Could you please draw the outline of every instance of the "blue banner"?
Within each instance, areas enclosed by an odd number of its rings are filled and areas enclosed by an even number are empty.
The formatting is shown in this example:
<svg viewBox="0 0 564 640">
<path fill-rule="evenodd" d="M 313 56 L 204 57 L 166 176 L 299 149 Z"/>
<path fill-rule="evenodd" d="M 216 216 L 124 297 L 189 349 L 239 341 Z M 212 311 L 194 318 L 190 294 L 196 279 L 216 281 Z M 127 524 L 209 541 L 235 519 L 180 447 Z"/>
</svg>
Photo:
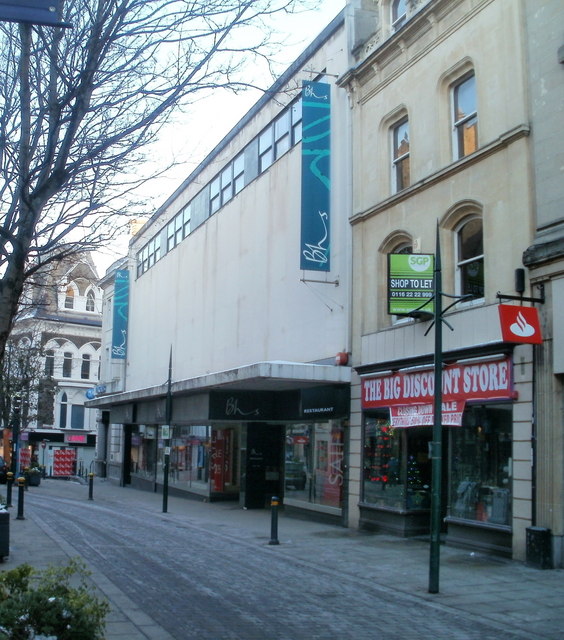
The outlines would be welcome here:
<svg viewBox="0 0 564 640">
<path fill-rule="evenodd" d="M 302 166 L 301 207 L 301 253 L 300 266 L 301 270 L 330 271 L 330 194 L 331 190 L 330 171 L 330 85 L 316 82 L 304 82 L 302 92 Z"/>
<path fill-rule="evenodd" d="M 113 324 L 111 357 L 114 359 L 125 359 L 127 347 L 128 315 L 129 291 L 129 270 L 118 270 L 115 275 L 114 290 Z"/>
</svg>

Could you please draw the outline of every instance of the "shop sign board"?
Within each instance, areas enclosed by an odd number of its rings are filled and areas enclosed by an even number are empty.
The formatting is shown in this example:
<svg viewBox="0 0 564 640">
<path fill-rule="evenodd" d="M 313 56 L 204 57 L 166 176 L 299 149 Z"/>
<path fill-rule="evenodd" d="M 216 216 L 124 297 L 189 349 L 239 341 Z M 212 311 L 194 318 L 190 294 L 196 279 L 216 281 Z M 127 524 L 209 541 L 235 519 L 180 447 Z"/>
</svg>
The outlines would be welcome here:
<svg viewBox="0 0 564 640">
<path fill-rule="evenodd" d="M 506 342 L 534 344 L 542 344 L 542 339 L 538 310 L 534 307 L 527 307 L 501 304 L 498 306 L 503 340 Z"/>
<path fill-rule="evenodd" d="M 434 276 L 434 256 L 430 254 L 388 254 L 388 313 L 392 315 L 406 315 L 423 314 L 432 315 L 434 311 L 434 303 L 432 299 Z"/>
<path fill-rule="evenodd" d="M 462 362 L 444 366 L 442 374 L 442 393 L 443 409 L 452 414 L 452 419 L 463 412 L 465 401 L 488 401 L 515 398 L 511 362 L 507 356 L 491 361 Z M 409 414 L 408 406 L 419 405 L 417 413 L 421 419 L 417 424 L 432 424 L 432 407 L 434 400 L 434 367 L 424 369 L 400 371 L 385 375 L 368 376 L 362 379 L 362 393 L 361 400 L 363 409 L 373 409 L 397 407 L 404 407 L 403 412 L 394 410 L 398 421 L 403 414 L 407 423 Z"/>
</svg>

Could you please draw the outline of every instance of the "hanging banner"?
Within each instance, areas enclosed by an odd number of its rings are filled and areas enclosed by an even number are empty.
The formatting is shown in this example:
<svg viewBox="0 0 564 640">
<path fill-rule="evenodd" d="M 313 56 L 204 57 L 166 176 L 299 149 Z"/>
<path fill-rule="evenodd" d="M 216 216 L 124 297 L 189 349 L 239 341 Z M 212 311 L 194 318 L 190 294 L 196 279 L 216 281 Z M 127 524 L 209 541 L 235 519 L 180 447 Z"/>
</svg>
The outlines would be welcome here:
<svg viewBox="0 0 564 640">
<path fill-rule="evenodd" d="M 118 270 L 115 275 L 114 290 L 113 324 L 112 339 L 112 348 L 111 357 L 114 359 L 125 359 L 127 347 L 128 315 L 129 295 L 129 270 Z"/>
<path fill-rule="evenodd" d="M 442 373 L 442 399 L 445 404 L 455 401 L 484 401 L 502 399 L 514 399 L 514 395 L 511 362 L 510 358 L 504 357 L 494 361 L 465 363 L 456 363 L 444 366 Z M 366 377 L 362 379 L 362 409 L 369 409 L 408 405 L 432 405 L 434 400 L 434 368 L 430 367 L 422 370 L 399 372 L 387 375 Z"/>
<path fill-rule="evenodd" d="M 430 315 L 434 314 L 434 303 L 431 299 L 433 293 L 434 271 L 434 256 L 427 254 L 388 254 L 388 313 L 392 315 L 408 315 L 425 314 Z"/>
<path fill-rule="evenodd" d="M 390 406 L 390 412 L 391 424 L 397 428 L 403 428 L 417 426 L 432 426 L 434 423 L 434 404 L 413 404 L 411 405 Z M 447 426 L 461 426 L 465 403 L 466 402 L 453 400 L 453 401 L 442 403 L 442 413 L 441 424 Z"/>
<path fill-rule="evenodd" d="M 330 271 L 330 196 L 331 192 L 330 171 L 330 84 L 315 82 L 304 82 L 302 92 L 302 161 L 301 212 L 301 252 L 300 266 L 301 270 Z"/>
<path fill-rule="evenodd" d="M 534 307 L 527 307 L 501 304 L 498 306 L 502 333 L 502 337 L 505 342 L 536 344 L 542 344 L 542 338 L 538 310 Z"/>
</svg>

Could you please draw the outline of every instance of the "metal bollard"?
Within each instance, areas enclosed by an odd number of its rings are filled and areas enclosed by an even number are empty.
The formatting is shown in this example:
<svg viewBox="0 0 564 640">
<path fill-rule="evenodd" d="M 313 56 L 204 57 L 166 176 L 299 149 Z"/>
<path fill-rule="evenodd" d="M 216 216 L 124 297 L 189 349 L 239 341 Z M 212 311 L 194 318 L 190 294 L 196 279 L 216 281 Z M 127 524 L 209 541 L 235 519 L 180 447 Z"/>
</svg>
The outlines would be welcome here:
<svg viewBox="0 0 564 640">
<path fill-rule="evenodd" d="M 274 495 L 271 499 L 271 538 L 268 545 L 279 545 L 278 534 L 278 514 L 279 498 Z"/>
<path fill-rule="evenodd" d="M 25 480 L 24 476 L 17 479 L 18 485 L 18 509 L 16 519 L 21 520 L 25 519 L 24 514 L 24 502 Z"/>
<path fill-rule="evenodd" d="M 94 473 L 91 472 L 87 475 L 89 475 L 89 494 L 88 498 L 89 500 L 93 500 L 93 485 Z"/>
<path fill-rule="evenodd" d="M 12 507 L 12 488 L 14 481 L 14 476 L 13 472 L 7 472 L 7 494 L 6 499 L 7 503 L 7 507 Z"/>
</svg>

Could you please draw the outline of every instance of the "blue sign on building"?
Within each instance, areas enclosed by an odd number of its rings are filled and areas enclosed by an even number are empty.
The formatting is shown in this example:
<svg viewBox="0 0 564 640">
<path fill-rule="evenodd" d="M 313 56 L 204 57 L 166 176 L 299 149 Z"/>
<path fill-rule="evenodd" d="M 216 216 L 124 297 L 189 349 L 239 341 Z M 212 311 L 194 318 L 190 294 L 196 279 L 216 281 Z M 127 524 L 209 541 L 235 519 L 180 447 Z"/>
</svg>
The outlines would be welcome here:
<svg viewBox="0 0 564 640">
<path fill-rule="evenodd" d="M 125 359 L 127 347 L 128 315 L 129 295 L 129 270 L 118 270 L 115 275 L 114 290 L 113 324 L 112 339 L 112 348 L 111 357 L 114 359 Z"/>
<path fill-rule="evenodd" d="M 300 268 L 304 270 L 330 271 L 330 196 L 331 192 L 330 169 L 330 115 L 331 105 L 330 96 L 331 88 L 329 84 L 314 82 L 304 82 L 302 92 L 302 171 L 301 202 L 301 251 Z"/>
</svg>

